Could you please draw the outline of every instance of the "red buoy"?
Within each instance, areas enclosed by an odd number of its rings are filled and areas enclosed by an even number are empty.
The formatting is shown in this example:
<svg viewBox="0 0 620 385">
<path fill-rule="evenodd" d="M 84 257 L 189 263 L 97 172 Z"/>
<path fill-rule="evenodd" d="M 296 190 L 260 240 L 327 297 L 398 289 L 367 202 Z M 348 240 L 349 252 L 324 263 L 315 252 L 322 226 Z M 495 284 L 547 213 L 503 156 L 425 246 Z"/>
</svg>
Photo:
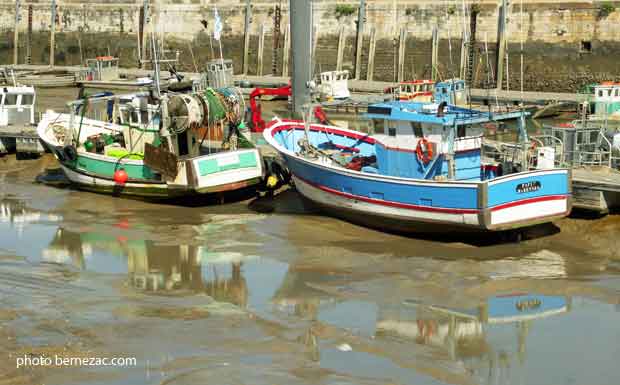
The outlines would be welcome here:
<svg viewBox="0 0 620 385">
<path fill-rule="evenodd" d="M 115 172 L 113 178 L 116 183 L 121 185 L 126 183 L 128 179 L 128 176 L 125 170 L 124 169 L 120 169 L 116 171 Z"/>
</svg>

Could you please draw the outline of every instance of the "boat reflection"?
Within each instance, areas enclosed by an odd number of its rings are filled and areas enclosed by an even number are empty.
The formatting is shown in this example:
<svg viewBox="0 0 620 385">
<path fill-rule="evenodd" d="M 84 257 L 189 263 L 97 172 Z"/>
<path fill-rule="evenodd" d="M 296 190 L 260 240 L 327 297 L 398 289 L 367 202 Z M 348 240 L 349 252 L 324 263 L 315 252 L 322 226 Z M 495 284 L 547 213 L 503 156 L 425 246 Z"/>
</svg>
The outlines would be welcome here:
<svg viewBox="0 0 620 385">
<path fill-rule="evenodd" d="M 82 270 L 105 271 L 122 271 L 117 265 L 122 265 L 131 286 L 139 291 L 164 294 L 204 293 L 218 301 L 229 302 L 241 307 L 247 307 L 248 290 L 246 282 L 242 274 L 242 261 L 221 259 L 213 260 L 206 247 L 199 245 L 176 245 L 160 244 L 152 240 L 138 239 L 129 239 L 122 235 L 93 232 L 82 232 L 72 231 L 61 227 L 57 231 L 52 241 L 42 253 L 45 259 L 59 263 L 68 263 Z"/>
</svg>

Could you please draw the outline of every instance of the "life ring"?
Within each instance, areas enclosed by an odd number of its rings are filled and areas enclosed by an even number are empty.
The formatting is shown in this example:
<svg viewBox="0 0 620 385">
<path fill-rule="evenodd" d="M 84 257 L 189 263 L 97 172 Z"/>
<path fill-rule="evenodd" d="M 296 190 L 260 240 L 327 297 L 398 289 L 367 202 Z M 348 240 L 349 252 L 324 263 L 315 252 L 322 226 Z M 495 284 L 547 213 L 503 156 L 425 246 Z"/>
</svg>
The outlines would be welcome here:
<svg viewBox="0 0 620 385">
<path fill-rule="evenodd" d="M 426 138 L 421 138 L 418 142 L 416 148 L 416 153 L 418 160 L 425 164 L 429 163 L 433 156 L 433 150 Z"/>
<path fill-rule="evenodd" d="M 73 162 L 78 159 L 77 158 L 77 153 L 75 148 L 71 145 L 67 145 L 62 149 L 62 153 L 64 157 L 67 161 Z"/>
</svg>

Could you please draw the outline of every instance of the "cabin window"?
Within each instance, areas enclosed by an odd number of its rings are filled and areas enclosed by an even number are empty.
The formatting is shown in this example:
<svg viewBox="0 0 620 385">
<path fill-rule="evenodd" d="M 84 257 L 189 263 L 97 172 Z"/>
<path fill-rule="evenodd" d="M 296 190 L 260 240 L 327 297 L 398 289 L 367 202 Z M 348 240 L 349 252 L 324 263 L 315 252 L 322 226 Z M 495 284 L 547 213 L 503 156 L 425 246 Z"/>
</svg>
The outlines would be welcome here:
<svg viewBox="0 0 620 385">
<path fill-rule="evenodd" d="M 421 123 L 417 122 L 410 122 L 412 130 L 415 136 L 419 138 L 424 137 L 422 128 Z"/>
<path fill-rule="evenodd" d="M 611 96 L 612 94 L 612 90 L 610 89 L 608 89 L 608 96 Z"/>
<path fill-rule="evenodd" d="M 457 127 L 457 137 L 461 138 L 466 136 L 467 127 L 463 125 L 461 125 Z"/>
<path fill-rule="evenodd" d="M 396 128 L 394 127 L 389 127 L 388 130 L 388 135 L 391 136 L 396 136 Z"/>
<path fill-rule="evenodd" d="M 142 125 L 146 125 L 149 121 L 148 111 L 146 110 L 141 110 L 140 113 L 140 122 Z"/>
<path fill-rule="evenodd" d="M 581 41 L 581 52 L 584 53 L 588 53 L 592 52 L 592 46 L 591 41 Z"/>
<path fill-rule="evenodd" d="M 131 124 L 138 124 L 139 122 L 139 118 L 138 111 L 135 110 L 131 112 L 131 121 L 130 119 Z"/>
<path fill-rule="evenodd" d="M 30 94 L 23 94 L 22 97 L 21 101 L 21 105 L 32 105 L 34 100 L 34 95 Z"/>
<path fill-rule="evenodd" d="M 16 105 L 17 103 L 17 94 L 6 94 L 4 104 L 7 105 Z"/>
<path fill-rule="evenodd" d="M 599 97 L 603 97 L 603 91 L 601 90 L 599 90 L 598 95 Z"/>
<path fill-rule="evenodd" d="M 617 89 L 615 89 L 615 97 L 618 97 L 619 95 L 619 90 Z"/>
<path fill-rule="evenodd" d="M 377 134 L 383 134 L 384 132 L 384 120 L 382 119 L 372 119 L 372 124 L 373 132 Z"/>
<path fill-rule="evenodd" d="M 447 94 L 447 89 L 446 88 L 442 88 L 442 92 L 443 94 Z"/>
</svg>

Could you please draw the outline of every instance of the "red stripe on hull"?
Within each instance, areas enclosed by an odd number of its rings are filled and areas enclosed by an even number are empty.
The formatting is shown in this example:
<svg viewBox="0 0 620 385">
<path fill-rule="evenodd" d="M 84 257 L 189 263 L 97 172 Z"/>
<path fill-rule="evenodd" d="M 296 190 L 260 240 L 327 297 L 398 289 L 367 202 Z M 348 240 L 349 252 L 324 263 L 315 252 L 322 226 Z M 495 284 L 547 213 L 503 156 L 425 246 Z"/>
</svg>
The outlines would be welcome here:
<svg viewBox="0 0 620 385">
<path fill-rule="evenodd" d="M 391 201 L 380 200 L 362 196 L 355 195 L 343 192 L 311 182 L 296 175 L 294 176 L 308 184 L 323 191 L 350 199 L 384 206 L 408 209 L 417 211 L 436 212 L 451 214 L 478 214 L 478 209 L 458 209 L 434 207 L 422 206 L 410 204 Z"/>
<path fill-rule="evenodd" d="M 563 200 L 567 199 L 567 197 L 563 195 L 550 195 L 548 196 L 544 196 L 532 198 L 524 199 L 522 200 L 505 203 L 491 208 L 491 211 L 496 211 L 517 206 L 544 201 Z"/>
</svg>

